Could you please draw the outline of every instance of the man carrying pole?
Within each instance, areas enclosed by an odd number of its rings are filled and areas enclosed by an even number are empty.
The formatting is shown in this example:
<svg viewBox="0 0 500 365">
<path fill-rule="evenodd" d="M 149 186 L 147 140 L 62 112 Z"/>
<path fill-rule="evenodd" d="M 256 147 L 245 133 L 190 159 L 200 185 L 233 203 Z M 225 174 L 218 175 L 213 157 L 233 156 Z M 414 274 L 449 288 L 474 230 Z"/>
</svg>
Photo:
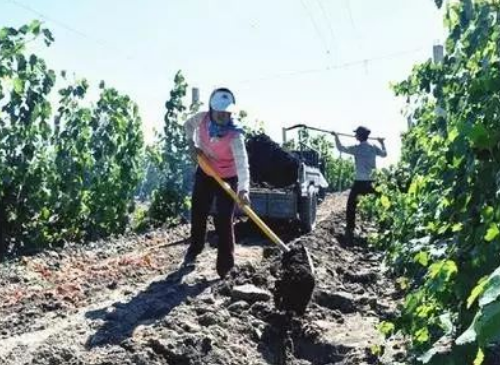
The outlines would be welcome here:
<svg viewBox="0 0 500 365">
<path fill-rule="evenodd" d="M 354 131 L 355 137 L 359 142 L 357 145 L 347 146 L 343 146 L 336 132 L 331 132 L 335 139 L 336 145 L 339 152 L 353 155 L 355 160 L 355 180 L 349 194 L 346 211 L 346 224 L 345 241 L 350 246 L 353 242 L 355 223 L 357 200 L 358 196 L 374 193 L 373 184 L 373 172 L 376 167 L 376 156 L 386 157 L 387 154 L 383 138 L 378 138 L 381 147 L 368 143 L 368 138 L 371 132 L 368 128 L 361 126 Z"/>
</svg>

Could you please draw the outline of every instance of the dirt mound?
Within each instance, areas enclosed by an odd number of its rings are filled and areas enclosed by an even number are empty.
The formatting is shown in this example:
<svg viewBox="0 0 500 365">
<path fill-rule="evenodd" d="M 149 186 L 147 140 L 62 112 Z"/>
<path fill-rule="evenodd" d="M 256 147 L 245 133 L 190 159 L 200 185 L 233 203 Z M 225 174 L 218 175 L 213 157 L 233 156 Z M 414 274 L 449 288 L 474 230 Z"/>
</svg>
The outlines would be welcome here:
<svg viewBox="0 0 500 365">
<path fill-rule="evenodd" d="M 300 162 L 299 159 L 290 153 L 282 149 L 280 145 L 273 141 L 270 137 L 265 134 L 260 134 L 249 138 L 246 144 L 248 153 L 251 177 L 253 182 L 259 184 L 267 184 L 273 187 L 279 188 L 289 186 L 297 182 Z"/>
<path fill-rule="evenodd" d="M 194 271 L 174 271 L 185 249 L 186 230 L 152 232 L 149 236 L 134 237 L 131 243 L 124 238 L 100 247 L 86 250 L 61 252 L 59 259 L 40 256 L 27 263 L 14 263 L 0 273 L 0 279 L 6 300 L 1 308 L 3 330 L 0 349 L 0 363 L 8 365 L 29 364 L 49 365 L 70 364 L 154 364 L 198 365 L 205 364 L 376 364 L 369 348 L 382 341 L 374 326 L 381 320 L 395 316 L 396 293 L 391 282 L 381 274 L 380 256 L 361 246 L 346 249 L 339 245 L 336 236 L 343 231 L 343 212 L 346 196 L 328 196 L 321 209 L 323 219 L 313 233 L 299 237 L 286 236 L 287 240 L 308 247 L 316 267 L 316 288 L 311 302 L 303 316 L 292 316 L 276 309 L 272 298 L 280 268 L 281 253 L 276 247 L 263 243 L 261 237 L 240 226 L 240 232 L 248 232 L 244 244 L 237 247 L 237 266 L 224 281 L 219 280 L 214 268 L 215 250 L 208 248 L 201 254 Z M 45 292 L 53 286 L 84 282 L 89 284 L 74 303 L 59 299 L 66 305 L 44 312 Z M 57 270 L 66 273 L 76 272 L 65 281 L 52 281 Z M 53 273 L 45 278 L 34 266 L 34 261 Z M 14 288 L 23 293 L 25 300 L 17 299 Z M 120 262 L 129 262 L 116 274 Z M 37 281 L 41 287 L 33 289 Z M 53 265 L 59 261 L 59 269 Z"/>
</svg>

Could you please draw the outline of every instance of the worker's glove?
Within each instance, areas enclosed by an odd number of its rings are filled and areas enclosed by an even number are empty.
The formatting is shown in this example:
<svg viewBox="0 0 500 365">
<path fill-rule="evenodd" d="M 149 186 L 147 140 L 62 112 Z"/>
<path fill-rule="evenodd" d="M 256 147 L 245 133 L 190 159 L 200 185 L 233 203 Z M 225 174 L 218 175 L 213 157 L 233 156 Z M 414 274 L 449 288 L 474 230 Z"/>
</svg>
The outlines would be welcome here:
<svg viewBox="0 0 500 365">
<path fill-rule="evenodd" d="M 239 201 L 244 205 L 250 205 L 250 200 L 249 193 L 245 190 L 243 190 L 238 193 L 238 195 Z"/>
</svg>

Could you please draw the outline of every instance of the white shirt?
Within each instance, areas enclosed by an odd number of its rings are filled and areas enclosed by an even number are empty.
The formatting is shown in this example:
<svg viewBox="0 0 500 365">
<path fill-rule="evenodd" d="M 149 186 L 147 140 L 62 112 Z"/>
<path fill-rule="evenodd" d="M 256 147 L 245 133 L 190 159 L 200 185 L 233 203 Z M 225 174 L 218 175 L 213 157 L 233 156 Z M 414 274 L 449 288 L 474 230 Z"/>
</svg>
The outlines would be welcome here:
<svg viewBox="0 0 500 365">
<path fill-rule="evenodd" d="M 356 171 L 355 180 L 360 181 L 372 181 L 373 179 L 372 173 L 376 168 L 376 156 L 386 157 L 387 153 L 384 145 L 380 148 L 365 141 L 361 142 L 357 145 L 349 146 L 346 147 L 341 144 L 338 138 L 336 140 L 337 148 L 340 152 L 349 154 L 354 156 L 355 160 L 355 167 Z"/>
</svg>

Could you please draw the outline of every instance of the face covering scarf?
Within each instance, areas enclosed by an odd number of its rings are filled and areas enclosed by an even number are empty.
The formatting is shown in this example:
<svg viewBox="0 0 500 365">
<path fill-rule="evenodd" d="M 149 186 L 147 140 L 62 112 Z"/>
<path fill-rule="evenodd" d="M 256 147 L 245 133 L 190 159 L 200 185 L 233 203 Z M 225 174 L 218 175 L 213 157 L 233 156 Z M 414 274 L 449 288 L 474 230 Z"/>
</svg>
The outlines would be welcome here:
<svg viewBox="0 0 500 365">
<path fill-rule="evenodd" d="M 233 119 L 230 119 L 228 123 L 221 125 L 211 120 L 210 119 L 209 128 L 209 134 L 211 138 L 220 138 L 224 137 L 227 133 L 232 132 L 243 133 L 244 131 L 242 127 L 241 126 L 234 123 Z"/>
</svg>

